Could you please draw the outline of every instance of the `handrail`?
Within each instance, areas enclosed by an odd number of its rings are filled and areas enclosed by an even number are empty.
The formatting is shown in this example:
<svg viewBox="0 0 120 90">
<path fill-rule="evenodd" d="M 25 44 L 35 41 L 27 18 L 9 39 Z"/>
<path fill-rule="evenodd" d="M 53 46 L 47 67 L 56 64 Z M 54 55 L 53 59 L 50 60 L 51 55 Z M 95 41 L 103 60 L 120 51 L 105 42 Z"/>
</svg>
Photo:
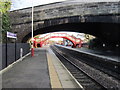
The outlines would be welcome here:
<svg viewBox="0 0 120 90">
<path fill-rule="evenodd" d="M 57 39 L 57 37 L 61 37 L 61 38 L 64 37 L 69 37 L 69 38 L 72 42 L 76 42 L 77 41 L 75 40 L 80 41 L 82 40 L 79 38 L 74 37 L 66 33 L 51 33 L 47 34 L 47 35 L 40 38 L 34 38 L 36 41 L 36 39 L 40 39 L 40 42 L 43 42 L 49 39 L 53 36 L 55 37 L 55 35 Z M 63 35 L 64 36 L 62 36 L 62 35 Z"/>
</svg>

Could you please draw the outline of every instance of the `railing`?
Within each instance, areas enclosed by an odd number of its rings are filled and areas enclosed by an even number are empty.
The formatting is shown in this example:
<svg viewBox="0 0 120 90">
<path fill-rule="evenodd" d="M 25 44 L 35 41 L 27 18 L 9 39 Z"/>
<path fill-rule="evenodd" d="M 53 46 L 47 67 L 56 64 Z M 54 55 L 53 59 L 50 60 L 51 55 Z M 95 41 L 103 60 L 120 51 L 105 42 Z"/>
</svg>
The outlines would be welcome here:
<svg viewBox="0 0 120 90">
<path fill-rule="evenodd" d="M 7 47 L 6 44 L 0 44 L 0 48 L 3 50 L 1 50 L 2 52 L 2 56 L 0 56 L 1 60 L 0 58 L 0 62 L 2 62 L 2 64 L 0 66 L 0 70 L 4 69 L 5 68 L 9 65 L 11 64 L 23 56 L 30 52 L 30 45 L 27 43 L 16 43 L 16 49 L 15 47 L 15 43 L 7 43 Z M 7 48 L 7 53 L 6 51 Z M 22 48 L 22 52 L 21 50 Z M 11 52 L 12 50 L 12 54 Z"/>
<path fill-rule="evenodd" d="M 55 37 L 58 38 L 56 37 L 61 38 L 65 37 L 69 38 L 69 41 L 70 39 L 73 43 L 77 43 L 81 42 L 81 39 L 74 37 L 66 33 L 49 33 L 51 34 L 47 34 L 46 36 L 40 38 L 36 38 L 34 39 L 38 42 L 43 42 L 51 38 Z M 38 40 L 40 41 L 37 41 Z"/>
</svg>

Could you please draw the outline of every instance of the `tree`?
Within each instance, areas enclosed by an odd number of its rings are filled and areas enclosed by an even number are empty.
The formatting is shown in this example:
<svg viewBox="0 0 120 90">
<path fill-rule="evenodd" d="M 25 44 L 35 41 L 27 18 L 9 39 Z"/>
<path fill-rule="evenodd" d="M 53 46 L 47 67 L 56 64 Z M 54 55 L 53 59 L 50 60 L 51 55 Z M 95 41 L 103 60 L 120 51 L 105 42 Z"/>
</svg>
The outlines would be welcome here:
<svg viewBox="0 0 120 90">
<path fill-rule="evenodd" d="M 0 3 L 0 12 L 5 13 L 6 13 L 10 10 L 11 6 L 11 0 L 4 0 L 4 2 L 1 0 Z"/>
<path fill-rule="evenodd" d="M 2 23 L 1 26 L 2 26 L 0 30 L 2 30 L 0 32 L 2 32 L 2 41 L 0 41 L 4 43 L 6 39 L 6 32 L 11 30 L 10 20 L 9 15 L 9 11 L 11 7 L 11 0 L 4 0 L 4 2 L 2 1 L 0 1 L 0 12 L 2 19 L 1 18 L 0 20 L 2 20 L 1 23 Z"/>
</svg>

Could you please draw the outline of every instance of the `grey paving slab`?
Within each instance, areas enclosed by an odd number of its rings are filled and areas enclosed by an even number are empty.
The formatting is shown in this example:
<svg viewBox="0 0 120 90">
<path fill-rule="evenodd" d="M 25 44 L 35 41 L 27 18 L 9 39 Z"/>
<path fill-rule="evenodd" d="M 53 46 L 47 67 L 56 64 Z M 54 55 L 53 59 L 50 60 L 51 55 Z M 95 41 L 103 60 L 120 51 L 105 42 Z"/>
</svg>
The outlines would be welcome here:
<svg viewBox="0 0 120 90">
<path fill-rule="evenodd" d="M 71 88 L 75 89 L 79 88 L 77 89 L 81 90 L 81 87 L 78 85 L 79 84 L 75 82 L 75 81 L 68 72 L 63 66 L 60 61 L 49 47 L 48 49 L 47 49 L 49 54 L 50 54 L 52 59 L 51 59 L 55 68 L 58 75 L 60 81 L 63 88 L 65 89 L 70 88 L 67 90 L 71 90 Z"/>
<path fill-rule="evenodd" d="M 2 82 L 3 88 L 48 88 L 52 87 L 50 85 L 50 81 L 48 67 L 46 54 L 46 50 L 44 49 L 35 49 L 35 56 L 33 57 L 29 56 L 27 57 L 22 61 L 16 64 L 11 68 L 7 71 L 2 74 L 2 76 L 3 84 Z"/>
</svg>

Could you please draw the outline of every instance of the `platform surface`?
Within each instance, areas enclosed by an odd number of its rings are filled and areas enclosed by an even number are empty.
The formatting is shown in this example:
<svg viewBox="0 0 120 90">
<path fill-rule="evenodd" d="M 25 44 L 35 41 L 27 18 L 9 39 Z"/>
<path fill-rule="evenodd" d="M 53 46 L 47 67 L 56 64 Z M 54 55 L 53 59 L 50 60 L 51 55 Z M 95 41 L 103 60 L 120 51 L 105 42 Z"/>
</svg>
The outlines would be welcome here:
<svg viewBox="0 0 120 90">
<path fill-rule="evenodd" d="M 57 74 L 57 77 L 51 77 L 52 81 L 53 80 L 56 80 L 58 77 L 61 87 L 64 88 L 75 88 L 73 89 L 78 88 L 76 89 L 80 88 L 78 89 L 81 90 L 81 88 L 84 88 L 82 86 L 77 84 L 74 79 L 71 75 L 67 69 L 66 67 L 65 69 L 65 67 L 56 56 L 50 48 L 47 48 L 48 54 L 49 55 L 49 59 L 51 59 L 51 61 L 53 64 L 53 66 Z M 53 85 L 51 86 L 55 85 L 54 86 L 57 84 L 58 85 L 60 84 L 58 82 L 54 83 L 54 81 L 53 81 Z M 53 69 L 49 70 L 52 71 L 53 71 Z"/>
<path fill-rule="evenodd" d="M 31 57 L 30 55 L 23 59 L 22 61 L 18 62 L 11 67 L 6 70 L 2 73 L 2 84 L 3 88 L 36 88 L 59 88 L 63 89 L 62 88 L 66 89 L 70 88 L 75 89 L 75 88 L 81 90 L 79 85 L 78 85 L 70 74 L 62 64 L 53 52 L 49 47 L 45 47 L 43 48 L 39 48 L 35 49 L 35 53 L 34 57 Z"/>
<path fill-rule="evenodd" d="M 21 61 L 18 63 L 14 65 L 13 66 L 13 67 L 8 70 L 7 71 L 3 73 L 2 78 L 3 88 L 49 88 L 51 87 L 50 83 L 48 67 L 47 62 L 46 50 L 44 49 L 36 49 L 35 52 L 35 56 L 33 57 L 29 56 L 27 57 L 22 61 Z"/>
</svg>

